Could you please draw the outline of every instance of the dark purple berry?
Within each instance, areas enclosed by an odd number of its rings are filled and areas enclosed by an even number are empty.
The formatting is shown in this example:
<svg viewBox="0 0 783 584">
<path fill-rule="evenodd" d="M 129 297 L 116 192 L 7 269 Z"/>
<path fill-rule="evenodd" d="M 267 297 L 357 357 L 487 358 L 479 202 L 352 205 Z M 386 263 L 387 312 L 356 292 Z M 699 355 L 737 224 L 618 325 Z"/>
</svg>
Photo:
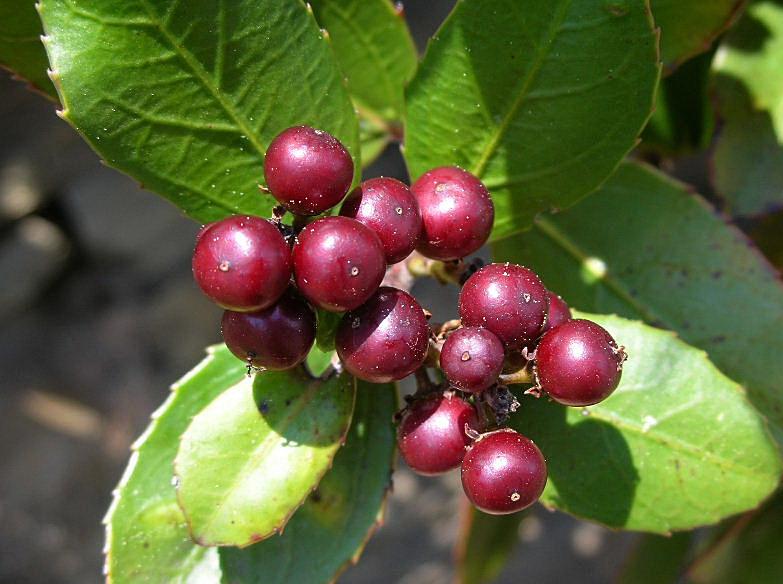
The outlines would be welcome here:
<svg viewBox="0 0 783 584">
<path fill-rule="evenodd" d="M 359 308 L 344 315 L 337 329 L 335 345 L 338 354 L 348 372 L 361 379 L 375 383 L 383 383 L 401 379 L 409 375 L 421 366 L 426 357 L 429 343 L 429 325 L 422 309 L 414 298 L 406 292 L 390 287 L 381 287 L 372 298 Z"/>
<path fill-rule="evenodd" d="M 616 388 L 620 381 L 625 355 L 608 332 L 599 325 L 591 321 L 579 319 L 566 322 L 547 332 L 540 341 L 536 350 L 534 362 L 534 373 L 539 388 L 549 394 L 552 399 L 560 403 L 571 406 L 586 406 L 595 404 L 607 398 Z"/>
<path fill-rule="evenodd" d="M 417 248 L 426 257 L 444 261 L 462 258 L 478 250 L 488 240 L 494 220 L 494 207 L 489 193 L 481 181 L 470 173 L 457 167 L 439 167 L 426 172 L 410 187 L 418 201 L 423 223 L 421 238 Z"/>
<path fill-rule="evenodd" d="M 317 215 L 337 205 L 346 194 L 353 180 L 354 166 L 350 155 L 342 144 L 329 133 L 306 126 L 297 126 L 283 131 L 272 140 L 267 150 L 264 162 L 264 172 L 268 188 L 276 199 L 291 212 L 300 215 Z"/>
<path fill-rule="evenodd" d="M 510 429 L 504 429 L 480 436 L 468 450 L 462 462 L 461 473 L 462 482 L 465 493 L 474 506 L 486 513 L 499 515 L 514 513 L 532 505 L 540 496 L 546 484 L 547 478 L 546 461 L 537 446 L 529 439 Z"/>
<path fill-rule="evenodd" d="M 450 334 L 443 345 L 440 357 L 440 366 L 451 385 L 461 390 L 469 392 L 481 392 L 494 384 L 502 371 L 505 357 L 503 344 L 495 334 L 486 329 L 477 327 L 463 327 Z"/>
<path fill-rule="evenodd" d="M 510 350 L 519 349 L 535 340 L 539 335 L 545 322 L 548 304 L 548 292 L 534 272 L 519 265 L 497 263 L 486 266 L 471 276 L 462 288 L 459 301 L 459 312 L 463 325 L 483 327 L 492 331 Z"/>
<path fill-rule="evenodd" d="M 410 468 L 421 474 L 428 475 L 440 474 L 458 467 L 462 461 L 467 447 L 471 441 L 465 430 L 466 425 L 474 431 L 478 430 L 478 422 L 476 412 L 473 406 L 457 396 L 439 394 L 434 396 L 417 400 L 409 405 L 398 427 L 397 436 L 400 453 Z"/>
<path fill-rule="evenodd" d="M 240 359 L 253 366 L 273 370 L 282 370 L 291 368 L 303 362 L 314 342 L 316 330 L 316 318 L 313 309 L 290 287 L 275 305 L 258 312 L 239 312 L 225 311 L 222 321 L 222 332 L 225 343 L 231 352 Z"/>
<path fill-rule="evenodd" d="M 355 220 L 340 216 L 322 218 L 306 226 L 299 234 L 293 250 L 293 267 L 297 286 L 302 294 L 314 304 L 327 311 L 342 312 L 356 308 L 362 304 L 375 293 L 385 275 L 386 263 L 382 245 L 377 235 L 369 228 Z"/>
<path fill-rule="evenodd" d="M 372 229 L 378 234 L 384 249 L 387 263 L 391 264 L 399 262 L 407 257 L 415 248 L 418 242 L 422 224 L 418 203 L 408 187 L 397 179 L 381 177 L 366 180 L 347 197 L 341 208 L 340 215 L 353 218 Z"/>
<path fill-rule="evenodd" d="M 565 322 L 569 321 L 572 317 L 570 309 L 567 303 L 559 296 L 550 291 L 548 293 L 549 303 L 549 307 L 547 320 L 542 332 L 546 332 Z"/>
<path fill-rule="evenodd" d="M 192 267 L 195 280 L 207 296 L 224 308 L 236 311 L 260 310 L 273 304 L 285 291 L 291 276 L 290 250 L 278 228 L 268 221 L 257 217 L 245 216 L 233 216 L 206 226 L 199 233 L 192 260 Z"/>
</svg>

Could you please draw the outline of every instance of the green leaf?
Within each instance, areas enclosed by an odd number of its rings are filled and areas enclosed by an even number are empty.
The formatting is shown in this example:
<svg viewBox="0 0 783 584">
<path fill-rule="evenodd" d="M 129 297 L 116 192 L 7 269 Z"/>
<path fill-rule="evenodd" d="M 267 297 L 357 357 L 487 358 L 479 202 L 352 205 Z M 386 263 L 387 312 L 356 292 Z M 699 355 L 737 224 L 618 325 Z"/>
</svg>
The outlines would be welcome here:
<svg viewBox="0 0 783 584">
<path fill-rule="evenodd" d="M 334 354 L 334 350 L 321 350 L 316 343 L 312 348 L 307 357 L 306 364 L 308 371 L 315 377 L 319 377 L 325 374 L 331 364 Z"/>
<path fill-rule="evenodd" d="M 197 415 L 183 435 L 175 463 L 178 500 L 188 521 L 193 539 L 201 545 L 229 545 L 244 547 L 281 531 L 296 509 L 301 505 L 329 468 L 348 431 L 354 403 L 355 390 L 353 378 L 346 375 L 334 376 L 327 381 L 313 380 L 300 369 L 281 372 L 267 372 L 257 375 L 253 384 L 241 384 L 223 393 Z"/>
<path fill-rule="evenodd" d="M 513 419 L 513 426 L 538 444 L 547 459 L 549 479 L 541 500 L 546 505 L 617 528 L 662 533 L 716 523 L 720 519 L 755 507 L 776 489 L 782 468 L 777 449 L 763 420 L 746 399 L 742 389 L 713 366 L 704 353 L 680 341 L 673 333 L 617 317 L 576 313 L 577 317 L 588 318 L 605 327 L 628 352 L 620 386 L 605 402 L 585 408 L 568 408 L 544 399 L 525 398 L 520 412 Z"/>
<path fill-rule="evenodd" d="M 482 513 L 463 500 L 462 512 L 463 514 L 456 556 L 458 577 L 456 581 L 460 584 L 483 584 L 492 582 L 499 576 L 519 540 L 519 528 L 527 512 L 496 516 Z"/>
<path fill-rule="evenodd" d="M 403 16 L 390 0 L 311 0 L 310 4 L 320 25 L 328 31 L 339 65 L 347 77 L 349 91 L 362 117 L 382 128 L 401 119 L 404 108 L 404 87 L 414 74 L 417 64 L 417 55 L 415 46 Z"/>
<path fill-rule="evenodd" d="M 106 528 L 105 567 L 108 579 L 113 584 L 136 583 L 162 584 L 202 581 L 217 581 L 219 577 L 218 559 L 216 550 L 198 547 L 190 539 L 185 519 L 177 504 L 175 488 L 172 484 L 173 462 L 179 443 L 179 436 L 185 431 L 192 417 L 217 396 L 232 386 L 246 383 L 245 365 L 228 352 L 224 345 L 209 347 L 206 359 L 172 387 L 173 392 L 162 406 L 153 414 L 150 426 L 134 444 L 131 459 L 114 495 L 114 499 L 104 521 Z"/>
<path fill-rule="evenodd" d="M 715 87 L 719 112 L 723 122 L 713 154 L 713 180 L 716 191 L 727 200 L 729 210 L 736 215 L 756 215 L 783 207 L 783 88 L 779 80 L 783 64 L 783 5 L 773 1 L 763 1 L 752 4 L 734 30 L 724 39 L 714 60 Z"/>
<path fill-rule="evenodd" d="M 649 534 L 642 536 L 629 556 L 615 584 L 673 584 L 677 582 L 685 567 L 685 562 L 691 548 L 693 540 L 693 534 L 688 532 L 683 532 L 665 536 L 653 535 Z"/>
<path fill-rule="evenodd" d="M 783 540 L 783 496 L 779 494 L 759 511 L 740 518 L 721 532 L 715 546 L 697 562 L 689 573 L 689 582 L 716 584 L 778 584 L 783 574 L 783 557 L 780 553 L 780 547 Z"/>
<path fill-rule="evenodd" d="M 709 49 L 713 41 L 733 23 L 747 4 L 747 0 L 711 0 L 707 2 L 703 0 L 650 0 L 655 22 L 661 29 L 661 52 L 666 70 L 670 72 L 683 62 Z"/>
<path fill-rule="evenodd" d="M 219 550 L 224 583 L 247 584 L 255 582 L 270 584 L 306 583 L 311 584 L 332 582 L 348 564 L 357 560 L 366 542 L 382 520 L 386 496 L 390 483 L 390 472 L 394 457 L 395 439 L 392 418 L 397 407 L 396 388 L 391 384 L 381 386 L 359 382 L 352 426 L 345 445 L 335 457 L 333 467 L 323 478 L 316 491 L 296 513 L 281 534 L 244 549 L 226 548 Z"/>
<path fill-rule="evenodd" d="M 358 124 L 337 64 L 313 17 L 300 0 L 109 0 L 87 3 L 70 0 L 40 0 L 40 13 L 47 36 L 46 45 L 64 108 L 63 114 L 109 164 L 140 180 L 148 188 L 170 199 L 193 218 L 206 223 L 236 212 L 267 216 L 275 204 L 271 197 L 259 193 L 265 148 L 274 136 L 287 127 L 303 123 L 329 131 L 341 140 L 358 161 Z"/>
<path fill-rule="evenodd" d="M 532 232 L 499 242 L 495 248 L 495 260 L 520 262 L 536 270 L 550 288 L 561 294 L 572 306 L 596 312 L 615 313 L 674 330 L 687 342 L 708 352 L 712 360 L 723 372 L 747 388 L 749 398 L 761 413 L 768 417 L 779 440 L 783 440 L 783 393 L 779 384 L 783 376 L 783 361 L 780 357 L 780 324 L 783 320 L 783 285 L 775 271 L 738 230 L 728 225 L 700 197 L 690 194 L 685 186 L 648 167 L 627 162 L 602 189 L 566 213 L 540 219 Z"/>
<path fill-rule="evenodd" d="M 35 0 L 0 0 L 0 65 L 26 80 L 36 89 L 48 97 L 57 100 L 57 93 L 47 74 L 48 60 L 40 37 L 44 33 L 35 6 Z"/>
<path fill-rule="evenodd" d="M 666 156 L 680 155 L 708 148 L 711 142 L 715 124 L 715 114 L 709 90 L 710 84 L 710 70 L 712 59 L 712 52 L 706 53 L 686 62 L 671 75 L 662 80 L 658 90 L 655 110 L 642 135 L 640 150 L 652 150 Z"/>
<path fill-rule="evenodd" d="M 379 129 L 363 119 L 360 119 L 360 124 L 359 128 L 360 136 L 360 144 L 362 165 L 365 168 L 374 162 L 383 152 L 392 139 L 385 129 Z"/>
<path fill-rule="evenodd" d="M 478 0 L 461 0 L 430 44 L 423 61 L 408 90 L 405 154 L 412 180 L 434 166 L 457 164 L 479 176 L 493 194 L 496 210 L 494 239 L 528 229 L 538 211 L 568 207 L 598 187 L 613 171 L 634 143 L 649 116 L 659 73 L 657 41 L 648 7 L 644 0 L 556 0 L 548 3 L 531 0 L 501 0 L 490 3 Z"/>
</svg>

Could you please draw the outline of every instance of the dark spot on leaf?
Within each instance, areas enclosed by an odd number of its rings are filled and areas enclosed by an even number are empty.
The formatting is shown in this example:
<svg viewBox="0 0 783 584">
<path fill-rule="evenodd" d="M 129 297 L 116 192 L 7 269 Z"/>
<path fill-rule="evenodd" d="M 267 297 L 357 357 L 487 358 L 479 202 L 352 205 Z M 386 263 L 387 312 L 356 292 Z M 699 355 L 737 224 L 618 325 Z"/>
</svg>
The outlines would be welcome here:
<svg viewBox="0 0 783 584">
<path fill-rule="evenodd" d="M 723 274 L 724 273 L 720 270 L 716 270 L 711 273 L 711 277 L 716 280 L 721 278 Z"/>
<path fill-rule="evenodd" d="M 264 414 L 268 413 L 270 406 L 269 402 L 265 399 L 259 403 L 258 408 L 261 413 Z"/>
<path fill-rule="evenodd" d="M 321 495 L 318 489 L 315 489 L 311 494 L 310 498 L 313 503 L 320 503 L 322 499 Z"/>
<path fill-rule="evenodd" d="M 712 343 L 721 343 L 725 342 L 727 337 L 724 335 L 716 335 L 711 338 Z"/>
</svg>

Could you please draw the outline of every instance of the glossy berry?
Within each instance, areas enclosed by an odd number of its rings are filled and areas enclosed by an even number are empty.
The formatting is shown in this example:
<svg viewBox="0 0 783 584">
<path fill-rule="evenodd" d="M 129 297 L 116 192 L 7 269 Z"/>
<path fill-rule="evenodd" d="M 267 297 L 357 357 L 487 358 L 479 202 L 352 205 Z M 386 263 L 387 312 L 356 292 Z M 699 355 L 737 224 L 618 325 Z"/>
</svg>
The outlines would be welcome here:
<svg viewBox="0 0 783 584">
<path fill-rule="evenodd" d="M 420 242 L 417 248 L 424 256 L 439 260 L 455 260 L 466 256 L 478 250 L 488 240 L 494 220 L 494 207 L 489 193 L 484 185 L 472 174 L 457 167 L 439 167 L 425 173 L 412 185 L 411 189 L 418 201 L 422 216 L 423 225 Z"/>
<path fill-rule="evenodd" d="M 267 150 L 264 162 L 264 172 L 268 188 L 274 197 L 288 210 L 299 215 L 317 215 L 337 205 L 346 194 L 353 180 L 354 167 L 351 157 L 343 145 L 329 133 L 306 126 L 299 126 L 286 129 L 273 139 Z"/>
<path fill-rule="evenodd" d="M 384 277 L 386 264 L 382 245 L 377 235 L 369 228 L 355 220 L 344 217 L 324 217 L 308 225 L 299 233 L 292 255 L 294 272 L 297 286 L 301 293 L 315 305 L 328 311 L 341 312 L 357 308 L 375 293 Z"/>
<path fill-rule="evenodd" d="M 466 425 L 475 431 L 479 428 L 475 408 L 464 400 L 456 396 L 442 394 L 415 401 L 409 406 L 398 427 L 397 436 L 400 453 L 410 468 L 421 474 L 432 475 L 443 473 L 458 467 L 462 461 L 467 447 L 471 441 L 465 431 Z"/>
<path fill-rule="evenodd" d="M 199 234 L 192 259 L 192 267 L 195 280 L 207 296 L 224 308 L 237 311 L 259 310 L 269 306 L 278 300 L 288 285 L 291 274 L 290 250 L 277 227 L 262 218 L 246 216 L 233 216 L 204 227 Z"/>
<path fill-rule="evenodd" d="M 462 462 L 461 475 L 464 491 L 471 502 L 479 509 L 490 514 L 507 514 L 519 511 L 533 504 L 540 496 L 546 484 L 547 478 L 546 462 L 541 452 L 531 440 L 510 429 L 503 429 L 479 437 L 469 449 Z"/>
<path fill-rule="evenodd" d="M 536 274 L 527 268 L 513 264 L 496 264 L 486 266 L 468 278 L 460 293 L 459 312 L 463 325 L 484 327 L 494 333 L 508 349 L 519 349 L 535 340 L 539 335 L 545 322 L 548 303 L 548 292 Z"/>
<path fill-rule="evenodd" d="M 625 355 L 608 332 L 596 323 L 586 320 L 579 319 L 569 321 L 556 327 L 545 334 L 536 349 L 534 372 L 538 386 L 557 402 L 571 406 L 588 406 L 604 400 L 615 390 L 620 381 Z"/>
<path fill-rule="evenodd" d="M 335 342 L 336 350 L 346 369 L 354 376 L 373 383 L 383 383 L 404 378 L 420 367 L 426 358 L 429 341 L 429 327 L 422 308 L 414 298 L 406 292 L 390 287 L 381 287 L 372 298 L 359 308 L 344 315 L 338 327 Z"/>
<path fill-rule="evenodd" d="M 313 309 L 290 287 L 275 305 L 258 312 L 241 312 L 225 311 L 222 321 L 222 332 L 225 343 L 231 352 L 240 359 L 254 366 L 272 370 L 282 370 L 291 368 L 303 362 L 314 342 L 316 330 L 316 319 Z"/>
<path fill-rule="evenodd" d="M 379 237 L 383 246 L 387 263 L 391 264 L 399 262 L 407 257 L 415 248 L 418 242 L 422 223 L 418 203 L 408 187 L 397 179 L 381 177 L 367 180 L 351 192 L 342 205 L 340 215 L 353 218 L 375 231 Z"/>
<path fill-rule="evenodd" d="M 559 296 L 550 291 L 548 293 L 549 303 L 549 307 L 547 320 L 542 331 L 542 333 L 546 332 L 567 321 L 571 320 L 572 316 L 569 305 Z"/>
<path fill-rule="evenodd" d="M 504 363 L 504 346 L 495 334 L 486 329 L 477 327 L 463 327 L 450 334 L 443 345 L 440 357 L 440 366 L 451 385 L 461 390 L 469 392 L 481 392 L 494 384 L 502 371 Z"/>
</svg>

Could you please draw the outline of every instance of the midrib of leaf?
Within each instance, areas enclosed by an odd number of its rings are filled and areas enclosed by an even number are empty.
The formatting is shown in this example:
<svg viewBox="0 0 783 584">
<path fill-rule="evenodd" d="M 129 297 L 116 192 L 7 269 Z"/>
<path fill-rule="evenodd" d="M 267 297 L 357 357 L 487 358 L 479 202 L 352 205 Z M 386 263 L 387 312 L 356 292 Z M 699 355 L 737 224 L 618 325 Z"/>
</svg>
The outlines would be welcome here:
<svg viewBox="0 0 783 584">
<path fill-rule="evenodd" d="M 145 10 L 153 23 L 170 44 L 173 50 L 181 57 L 204 87 L 210 92 L 229 117 L 233 120 L 262 157 L 265 155 L 265 147 L 252 127 L 248 125 L 248 121 L 241 116 L 233 103 L 226 99 L 218 87 L 201 65 L 185 47 L 181 46 L 176 38 L 160 19 L 148 0 L 138 0 Z M 219 13 L 224 16 L 223 2 L 219 2 Z M 217 43 L 217 49 L 222 55 L 222 39 Z M 222 58 L 216 61 L 216 69 L 222 68 Z M 218 27 L 219 34 L 222 38 L 222 26 L 220 23 Z M 217 20 L 221 21 L 222 17 Z"/>
<path fill-rule="evenodd" d="M 539 217 L 533 226 L 559 247 L 568 253 L 582 266 L 591 256 L 547 218 Z M 613 277 L 611 270 L 607 269 L 606 273 L 599 278 L 600 282 L 608 288 L 619 298 L 638 314 L 641 318 L 649 323 L 661 322 L 666 320 L 656 316 L 649 308 L 633 297 L 620 282 Z"/>
<path fill-rule="evenodd" d="M 320 384 L 314 381 L 309 384 L 310 386 L 298 401 L 296 407 L 286 416 L 275 430 L 268 426 L 270 433 L 273 437 L 272 440 L 265 439 L 247 460 L 226 494 L 216 506 L 205 525 L 203 531 L 208 531 L 221 514 L 223 508 L 246 478 L 249 473 L 256 467 L 257 463 L 265 457 L 273 447 L 284 441 L 282 434 L 301 413 L 305 406 L 311 402 L 317 391 L 321 389 Z"/>
<path fill-rule="evenodd" d="M 351 29 L 355 37 L 360 43 L 374 58 L 378 63 L 385 63 L 377 49 L 376 45 L 371 38 L 364 34 L 364 30 L 356 25 L 355 21 L 349 17 L 336 1 L 327 5 L 330 10 Z M 362 100 L 352 96 L 354 102 L 359 102 L 357 105 L 363 115 L 382 127 L 388 127 L 388 125 L 378 113 L 366 105 Z M 381 78 L 388 93 L 393 95 L 395 91 L 394 85 L 389 77 L 388 72 L 383 66 L 377 78 Z"/>
<path fill-rule="evenodd" d="M 515 115 L 521 106 L 551 49 L 552 44 L 564 21 L 571 6 L 572 0 L 566 0 L 560 4 L 559 8 L 551 22 L 544 42 L 542 42 L 536 54 L 535 59 L 528 73 L 521 81 L 517 96 L 511 104 L 506 114 L 488 141 L 479 159 L 472 169 L 472 173 L 481 178 L 491 157 L 497 149 L 502 138 Z"/>
</svg>

